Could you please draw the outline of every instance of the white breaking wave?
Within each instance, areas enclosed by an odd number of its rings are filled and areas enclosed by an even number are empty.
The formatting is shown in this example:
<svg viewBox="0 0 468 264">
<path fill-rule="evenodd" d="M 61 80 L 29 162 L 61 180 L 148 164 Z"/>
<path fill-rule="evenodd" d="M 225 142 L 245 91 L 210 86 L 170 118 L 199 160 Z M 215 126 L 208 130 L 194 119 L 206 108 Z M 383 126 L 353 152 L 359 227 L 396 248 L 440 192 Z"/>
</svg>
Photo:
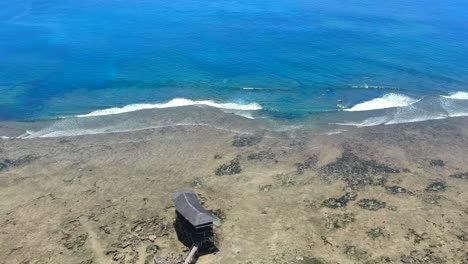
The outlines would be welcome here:
<svg viewBox="0 0 468 264">
<path fill-rule="evenodd" d="M 77 115 L 77 117 L 81 117 L 100 116 L 118 114 L 136 111 L 140 110 L 155 109 L 169 108 L 187 106 L 207 106 L 222 109 L 229 110 L 246 111 L 250 111 L 261 110 L 262 106 L 257 103 L 244 104 L 230 103 L 218 103 L 214 101 L 210 100 L 206 100 L 194 101 L 189 99 L 181 98 L 176 98 L 166 103 L 156 104 L 132 104 L 121 107 L 116 107 L 93 111 L 87 114 Z"/>
<path fill-rule="evenodd" d="M 464 100 L 468 100 L 468 92 L 464 92 L 458 91 L 460 92 L 456 92 L 451 94 L 447 96 L 442 96 L 442 97 L 450 99 Z"/>
<path fill-rule="evenodd" d="M 352 122 L 336 123 L 332 123 L 332 124 L 344 126 L 354 126 L 358 127 L 375 126 L 387 123 L 389 119 L 390 118 L 383 116 L 380 117 L 374 117 L 363 120 L 365 121 L 357 122 Z"/>
<path fill-rule="evenodd" d="M 340 134 L 347 131 L 348 130 L 341 129 L 337 129 L 339 130 L 334 130 L 327 132 L 323 134 L 320 135 L 328 135 L 328 136 Z"/>
<path fill-rule="evenodd" d="M 267 88 L 255 87 L 243 87 L 242 90 L 268 90 Z"/>
<path fill-rule="evenodd" d="M 421 121 L 433 120 L 444 119 L 450 117 L 465 116 L 467 115 L 456 115 L 452 116 L 430 116 L 413 118 L 401 119 L 392 119 L 389 117 L 381 116 L 383 117 L 377 117 L 369 118 L 361 122 L 336 123 L 333 124 L 337 125 L 346 126 L 365 127 L 383 125 L 392 125 L 406 123 L 423 122 Z"/>
<path fill-rule="evenodd" d="M 223 111 L 226 113 L 231 113 L 236 115 L 239 116 L 249 119 L 255 119 L 255 118 L 250 111 L 232 110 L 234 111 L 228 110 Z"/>
<path fill-rule="evenodd" d="M 362 127 L 366 126 L 387 125 L 417 122 L 429 120 L 443 119 L 451 117 L 459 117 L 468 116 L 468 101 L 462 98 L 468 95 L 468 93 L 458 92 L 450 96 L 438 96 L 426 97 L 418 101 L 409 105 L 385 110 L 384 115 L 369 117 L 363 120 L 359 121 L 339 123 L 334 123 L 338 125 L 342 125 Z"/>
<path fill-rule="evenodd" d="M 390 108 L 408 106 L 415 103 L 419 101 L 418 99 L 415 99 L 405 95 L 397 94 L 393 93 L 389 93 L 382 97 L 373 99 L 356 105 L 348 109 L 344 109 L 344 111 L 352 111 L 350 112 L 359 111 L 365 111 Z"/>
<path fill-rule="evenodd" d="M 222 130 L 226 121 L 226 115 L 223 113 L 230 113 L 244 118 L 228 119 L 237 124 L 245 119 L 255 119 L 252 115 L 252 111 L 263 109 L 259 104 L 218 103 L 210 100 L 196 101 L 180 98 L 176 98 L 166 103 L 158 104 L 137 104 L 94 111 L 90 113 L 71 117 L 58 119 L 51 124 L 37 131 L 33 131 L 18 137 L 25 139 L 43 137 L 59 137 L 128 132 L 165 127 L 180 126 L 204 126 L 215 127 Z M 161 111 L 161 115 L 146 111 L 132 115 L 118 115 L 121 114 L 142 110 L 158 109 L 183 107 L 184 106 L 207 106 L 216 108 L 222 111 L 205 111 L 208 109 L 199 109 L 193 108 L 189 109 L 179 108 L 173 111 Z"/>
</svg>

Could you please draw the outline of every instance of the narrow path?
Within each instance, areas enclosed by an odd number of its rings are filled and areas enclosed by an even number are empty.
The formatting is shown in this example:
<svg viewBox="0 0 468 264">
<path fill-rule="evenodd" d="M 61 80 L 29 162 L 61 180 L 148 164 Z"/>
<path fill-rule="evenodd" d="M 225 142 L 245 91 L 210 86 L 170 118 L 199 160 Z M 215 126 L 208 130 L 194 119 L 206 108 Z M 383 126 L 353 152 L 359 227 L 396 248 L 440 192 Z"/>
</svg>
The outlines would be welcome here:
<svg viewBox="0 0 468 264">
<path fill-rule="evenodd" d="M 105 264 L 110 263 L 109 259 L 105 256 L 104 251 L 99 241 L 98 237 L 96 233 L 92 228 L 85 217 L 80 217 L 80 221 L 84 229 L 88 234 L 88 238 L 90 249 L 93 251 L 94 255 L 94 259 L 97 264 Z"/>
</svg>

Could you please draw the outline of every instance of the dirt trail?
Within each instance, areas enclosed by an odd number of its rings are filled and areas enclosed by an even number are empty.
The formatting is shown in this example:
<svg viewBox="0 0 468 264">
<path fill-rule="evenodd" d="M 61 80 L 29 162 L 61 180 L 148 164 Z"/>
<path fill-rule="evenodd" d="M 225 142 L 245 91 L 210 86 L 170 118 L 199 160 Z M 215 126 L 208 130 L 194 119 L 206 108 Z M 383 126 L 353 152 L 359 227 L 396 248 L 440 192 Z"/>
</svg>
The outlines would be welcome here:
<svg viewBox="0 0 468 264">
<path fill-rule="evenodd" d="M 88 240 L 90 249 L 93 251 L 94 255 L 94 262 L 98 264 L 110 264 L 109 258 L 105 256 L 103 247 L 99 241 L 98 235 L 97 234 L 93 229 L 86 218 L 87 217 L 80 217 L 80 222 L 85 231 L 88 233 Z"/>
</svg>

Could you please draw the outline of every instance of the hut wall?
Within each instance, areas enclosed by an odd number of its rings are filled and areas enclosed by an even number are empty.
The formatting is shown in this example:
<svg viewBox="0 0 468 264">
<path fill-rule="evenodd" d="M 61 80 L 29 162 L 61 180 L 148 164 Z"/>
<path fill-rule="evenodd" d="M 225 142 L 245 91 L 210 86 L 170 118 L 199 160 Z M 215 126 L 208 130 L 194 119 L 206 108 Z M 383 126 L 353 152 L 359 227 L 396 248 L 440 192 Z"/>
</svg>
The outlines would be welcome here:
<svg viewBox="0 0 468 264">
<path fill-rule="evenodd" d="M 214 249 L 214 235 L 213 228 L 212 224 L 204 225 L 205 226 L 196 227 L 192 226 L 185 218 L 176 211 L 176 217 L 175 228 L 178 238 L 185 246 L 190 247 L 196 243 L 200 246 L 200 250 L 205 251 L 209 251 Z"/>
</svg>

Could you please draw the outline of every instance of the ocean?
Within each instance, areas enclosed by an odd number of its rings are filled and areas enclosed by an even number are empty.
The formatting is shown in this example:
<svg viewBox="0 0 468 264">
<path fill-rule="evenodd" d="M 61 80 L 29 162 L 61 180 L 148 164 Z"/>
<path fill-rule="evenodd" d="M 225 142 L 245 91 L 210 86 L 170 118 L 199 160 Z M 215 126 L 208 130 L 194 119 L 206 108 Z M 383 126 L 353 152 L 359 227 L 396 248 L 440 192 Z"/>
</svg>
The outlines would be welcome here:
<svg viewBox="0 0 468 264">
<path fill-rule="evenodd" d="M 339 0 L 317 1 L 289 0 L 239 0 L 235 1 L 191 0 L 16 0 L 0 2 L 0 120 L 27 121 L 72 118 L 86 118 L 121 114 L 141 110 L 196 106 L 212 107 L 250 119 L 263 119 L 313 122 L 325 116 L 334 116 L 328 121 L 341 125 L 362 126 L 399 123 L 468 115 L 468 1 L 404 0 Z"/>
</svg>

